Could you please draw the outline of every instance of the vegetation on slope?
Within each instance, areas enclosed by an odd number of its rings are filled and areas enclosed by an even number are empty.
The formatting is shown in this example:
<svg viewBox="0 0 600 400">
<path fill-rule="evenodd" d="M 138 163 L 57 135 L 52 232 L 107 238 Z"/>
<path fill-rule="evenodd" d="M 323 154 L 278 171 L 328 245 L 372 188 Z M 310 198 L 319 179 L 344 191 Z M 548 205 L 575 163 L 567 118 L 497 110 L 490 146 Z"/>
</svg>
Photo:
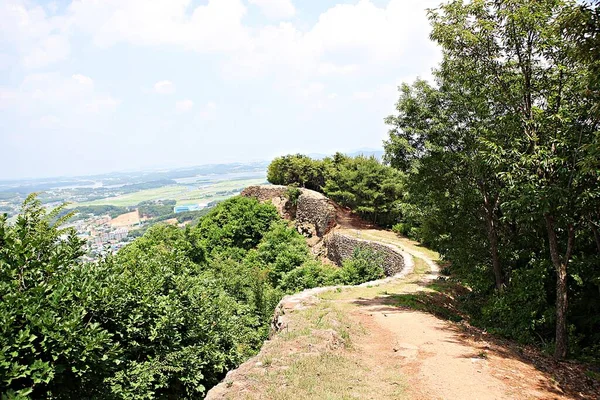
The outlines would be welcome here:
<svg viewBox="0 0 600 400">
<path fill-rule="evenodd" d="M 582 9 L 571 1 L 545 1 L 472 2 L 452 1 L 431 12 L 432 37 L 442 48 L 443 60 L 434 73 L 434 85 L 418 79 L 414 84 L 402 86 L 396 114 L 386 120 L 391 127 L 389 139 L 385 145 L 387 162 L 407 174 L 408 200 L 413 206 L 402 219 L 421 240 L 432 245 L 453 264 L 449 270 L 474 290 L 466 304 L 481 325 L 518 339 L 553 344 L 555 357 L 564 358 L 569 350 L 574 355 L 600 357 L 600 276 L 597 266 L 600 261 L 600 241 L 597 232 L 600 222 L 600 183 L 597 166 L 599 142 L 598 93 L 593 61 L 580 57 L 580 43 L 565 21 Z"/>
<path fill-rule="evenodd" d="M 249 198 L 237 197 L 221 203 L 200 219 L 198 225 L 184 229 L 162 224 L 150 228 L 145 234 L 113 256 L 88 263 L 80 262 L 82 243 L 70 229 L 61 230 L 62 218 L 53 224 L 60 207 L 48 215 L 36 196 L 29 196 L 14 226 L 7 224 L 5 215 L 0 217 L 0 363 L 0 392 L 4 398 L 200 398 L 230 370 L 255 353 L 267 337 L 273 310 L 284 293 L 322 284 L 361 282 L 384 274 L 376 256 L 360 252 L 342 268 L 320 265 L 311 256 L 304 238 L 279 217 L 274 207 Z"/>
</svg>

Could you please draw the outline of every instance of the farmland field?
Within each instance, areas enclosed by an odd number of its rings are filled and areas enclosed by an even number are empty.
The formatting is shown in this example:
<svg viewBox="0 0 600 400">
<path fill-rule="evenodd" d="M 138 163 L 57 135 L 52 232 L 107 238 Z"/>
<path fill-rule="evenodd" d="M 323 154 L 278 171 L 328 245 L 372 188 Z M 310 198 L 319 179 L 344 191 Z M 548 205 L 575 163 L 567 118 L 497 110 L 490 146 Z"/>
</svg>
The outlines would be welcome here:
<svg viewBox="0 0 600 400">
<path fill-rule="evenodd" d="M 84 208 L 83 212 L 98 215 L 105 213 L 128 212 L 139 206 L 147 207 L 147 211 L 157 216 L 171 209 L 175 205 L 206 205 L 226 199 L 237 194 L 247 186 L 266 183 L 267 162 L 252 162 L 250 163 L 215 164 L 175 169 L 144 170 L 127 172 L 117 172 L 91 176 L 67 177 L 6 181 L 0 181 L 0 214 L 5 213 L 13 220 L 19 212 L 24 199 L 31 193 L 37 193 L 41 202 L 51 208 L 67 202 L 69 209 Z"/>
<path fill-rule="evenodd" d="M 76 206 L 103 205 L 126 206 L 134 206 L 143 201 L 154 200 L 176 200 L 178 205 L 206 203 L 223 200 L 235 194 L 248 186 L 266 183 L 266 179 L 253 179 L 242 179 L 209 183 L 204 183 L 201 185 L 183 185 L 179 184 L 144 190 L 119 196 L 106 198 L 87 202 L 77 203 Z"/>
</svg>

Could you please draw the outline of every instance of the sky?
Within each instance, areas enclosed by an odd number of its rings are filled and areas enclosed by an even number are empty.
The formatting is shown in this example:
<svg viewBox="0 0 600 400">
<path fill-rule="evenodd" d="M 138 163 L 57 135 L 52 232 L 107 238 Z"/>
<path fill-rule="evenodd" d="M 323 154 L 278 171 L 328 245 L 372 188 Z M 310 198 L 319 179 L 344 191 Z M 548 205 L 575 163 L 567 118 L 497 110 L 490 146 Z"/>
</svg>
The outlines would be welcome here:
<svg viewBox="0 0 600 400">
<path fill-rule="evenodd" d="M 81 0 L 1 0 L 0 9 L 0 179 L 82 175 L 124 170 L 266 160 L 286 153 L 330 153 L 365 148 L 381 148 L 388 131 L 383 119 L 393 112 L 399 84 L 421 78 L 429 79 L 441 53 L 430 39 L 426 9 L 438 6 L 439 0 Z"/>
</svg>

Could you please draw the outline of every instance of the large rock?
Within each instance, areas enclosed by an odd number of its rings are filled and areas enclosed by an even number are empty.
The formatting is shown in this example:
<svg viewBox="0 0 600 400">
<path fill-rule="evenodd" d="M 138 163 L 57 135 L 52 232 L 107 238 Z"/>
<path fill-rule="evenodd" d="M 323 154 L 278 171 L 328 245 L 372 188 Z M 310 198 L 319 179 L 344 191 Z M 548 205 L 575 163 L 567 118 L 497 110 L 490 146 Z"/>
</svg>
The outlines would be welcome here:
<svg viewBox="0 0 600 400">
<path fill-rule="evenodd" d="M 254 198 L 261 202 L 270 201 L 276 208 L 281 217 L 290 220 L 295 218 L 295 207 L 292 205 L 287 196 L 287 192 L 288 188 L 286 186 L 276 185 L 260 185 L 258 186 L 250 186 L 244 189 L 241 193 L 242 196 Z"/>
</svg>

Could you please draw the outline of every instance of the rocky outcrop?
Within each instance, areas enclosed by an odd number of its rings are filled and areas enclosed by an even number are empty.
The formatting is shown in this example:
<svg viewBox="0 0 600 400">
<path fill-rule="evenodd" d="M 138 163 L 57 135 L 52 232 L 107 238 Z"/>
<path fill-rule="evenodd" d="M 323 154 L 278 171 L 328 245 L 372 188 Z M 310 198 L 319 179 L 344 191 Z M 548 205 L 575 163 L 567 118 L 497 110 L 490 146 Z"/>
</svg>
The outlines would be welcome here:
<svg viewBox="0 0 600 400">
<path fill-rule="evenodd" d="M 296 218 L 296 208 L 289 200 L 287 194 L 288 186 L 274 185 L 262 185 L 258 186 L 250 186 L 244 189 L 241 193 L 242 196 L 256 199 L 261 202 L 270 201 L 276 208 L 281 217 L 283 218 L 292 220 Z"/>
<path fill-rule="evenodd" d="M 286 193 L 288 189 L 287 186 L 277 185 L 261 185 L 257 186 L 250 186 L 244 189 L 241 193 L 242 196 L 254 198 L 262 202 L 274 199 L 275 198 L 286 198 Z"/>
<path fill-rule="evenodd" d="M 251 186 L 242 191 L 242 196 L 255 198 L 261 201 L 269 201 L 273 203 L 282 217 L 295 221 L 298 232 L 308 238 L 310 246 L 315 256 L 327 258 L 339 266 L 344 260 L 351 257 L 355 248 L 360 246 L 367 247 L 383 255 L 383 266 L 386 276 L 392 276 L 402 271 L 405 266 L 402 252 L 394 246 L 362 239 L 339 233 L 335 228 L 338 224 L 336 204 L 321 193 L 302 188 L 295 204 L 288 197 L 288 187 L 277 185 L 263 185 L 259 186 Z"/>
<path fill-rule="evenodd" d="M 382 255 L 383 257 L 383 266 L 386 276 L 392 276 L 401 272 L 405 267 L 405 256 L 402 251 L 395 246 L 378 242 L 358 238 L 342 234 L 337 232 L 333 232 L 325 238 L 325 246 L 327 250 L 327 258 L 340 266 L 345 259 L 352 257 L 354 250 L 359 247 L 368 248 Z"/>
<path fill-rule="evenodd" d="M 241 194 L 243 196 L 255 198 L 261 201 L 271 201 L 276 207 L 282 217 L 295 220 L 299 232 L 307 237 L 317 236 L 321 238 L 336 226 L 336 209 L 333 202 L 321 193 L 303 188 L 299 189 L 301 193 L 297 200 L 295 205 L 288 199 L 286 186 L 272 185 L 262 185 L 260 186 L 251 186 L 243 190 Z"/>
</svg>

